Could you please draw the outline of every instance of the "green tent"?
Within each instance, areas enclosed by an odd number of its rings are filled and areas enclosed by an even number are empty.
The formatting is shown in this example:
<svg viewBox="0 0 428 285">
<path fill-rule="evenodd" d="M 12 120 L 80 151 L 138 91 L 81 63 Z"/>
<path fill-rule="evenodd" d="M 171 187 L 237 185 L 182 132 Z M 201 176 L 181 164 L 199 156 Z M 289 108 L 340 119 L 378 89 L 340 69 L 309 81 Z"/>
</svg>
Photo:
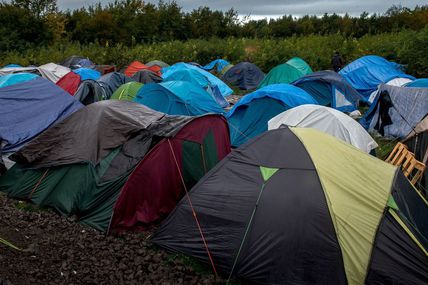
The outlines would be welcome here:
<svg viewBox="0 0 428 285">
<path fill-rule="evenodd" d="M 120 86 L 113 94 L 111 98 L 111 99 L 124 100 L 133 101 L 141 87 L 143 86 L 143 84 L 138 82 L 129 82 Z"/>
<path fill-rule="evenodd" d="M 300 71 L 303 75 L 307 75 L 313 73 L 313 72 L 310 66 L 302 59 L 298 57 L 294 57 L 292 58 L 286 62 L 288 64 L 294 67 Z"/>
<path fill-rule="evenodd" d="M 273 84 L 286 83 L 290 83 L 298 79 L 303 76 L 304 76 L 304 74 L 296 68 L 286 63 L 284 63 L 273 68 L 266 76 L 263 81 L 259 84 L 258 88 Z"/>
</svg>

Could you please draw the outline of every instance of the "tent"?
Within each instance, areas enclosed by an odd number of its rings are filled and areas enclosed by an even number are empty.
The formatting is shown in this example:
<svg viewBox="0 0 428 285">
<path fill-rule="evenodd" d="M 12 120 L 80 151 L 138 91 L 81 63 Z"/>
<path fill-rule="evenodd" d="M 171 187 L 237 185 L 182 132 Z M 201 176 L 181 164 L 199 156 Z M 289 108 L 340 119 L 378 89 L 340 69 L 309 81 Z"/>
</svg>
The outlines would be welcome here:
<svg viewBox="0 0 428 285">
<path fill-rule="evenodd" d="M 23 67 L 21 65 L 17 64 L 9 64 L 2 67 L 3 68 L 18 67 Z"/>
<path fill-rule="evenodd" d="M 141 70 L 149 70 L 155 73 L 160 76 L 161 74 L 160 72 L 162 68 L 156 65 L 150 66 L 145 65 L 142 63 L 138 61 L 134 61 L 125 69 L 124 74 L 129 77 L 133 76 L 135 73 Z"/>
<path fill-rule="evenodd" d="M 215 167 L 180 201 L 175 209 L 155 232 L 152 238 L 153 242 L 169 251 L 184 254 L 210 264 L 215 269 L 254 283 L 265 284 L 327 284 L 372 285 L 383 284 L 412 285 L 428 283 L 428 214 L 427 203 L 397 168 L 360 151 L 352 146 L 314 129 L 302 128 L 282 128 L 265 133 L 230 154 Z"/>
<path fill-rule="evenodd" d="M 14 67 L 4 68 L 0 69 L 0 76 L 4 75 L 27 72 L 28 73 L 33 73 L 41 76 L 55 83 L 61 78 L 72 70 L 68 69 L 70 68 L 65 67 L 52 63 L 47 63 L 49 64 L 42 65 L 38 67 L 34 66 L 24 67 Z"/>
<path fill-rule="evenodd" d="M 66 67 L 73 69 L 76 69 L 82 67 L 89 68 L 93 68 L 96 66 L 95 65 L 89 58 L 81 56 L 77 56 L 73 55 L 65 59 L 61 62 L 59 64 Z"/>
<path fill-rule="evenodd" d="M 286 63 L 294 67 L 300 71 L 303 75 L 307 75 L 312 73 L 313 72 L 310 66 L 301 58 L 297 57 L 292 57 L 294 58 L 289 59 Z"/>
<path fill-rule="evenodd" d="M 290 83 L 298 79 L 304 75 L 301 71 L 294 67 L 286 63 L 284 63 L 273 68 L 265 77 L 260 83 L 258 87 L 260 88 L 263 87 L 273 84 L 286 83 Z"/>
<path fill-rule="evenodd" d="M 161 77 L 155 73 L 149 70 L 141 70 L 134 73 L 131 78 L 136 81 L 144 84 L 151 83 L 158 83 L 163 81 L 162 77 Z"/>
<path fill-rule="evenodd" d="M 154 60 L 152 61 L 151 61 L 145 64 L 145 65 L 149 67 L 156 66 L 160 67 L 162 68 L 170 66 L 166 63 L 162 61 L 158 60 Z"/>
<path fill-rule="evenodd" d="M 100 77 L 97 81 L 103 88 L 105 92 L 106 99 L 109 99 L 116 90 L 122 85 L 129 82 L 133 82 L 134 80 L 118 72 L 111 72 Z"/>
<path fill-rule="evenodd" d="M 101 77 L 101 73 L 96 70 L 88 68 L 79 68 L 72 71 L 81 77 L 81 80 L 86 80 L 90 79 L 93 80 L 97 80 Z"/>
<path fill-rule="evenodd" d="M 137 82 L 129 82 L 122 85 L 115 91 L 110 99 L 124 100 L 133 101 L 133 100 L 137 95 L 138 92 L 144 84 Z"/>
<path fill-rule="evenodd" d="M 1 88 L 27 81 L 32 80 L 39 77 L 38 75 L 30 73 L 17 73 L 15 74 L 10 74 L 2 76 L 0 76 L 0 88 Z"/>
<path fill-rule="evenodd" d="M 200 73 L 206 78 L 207 78 L 211 85 L 212 86 L 217 86 L 221 93 L 223 97 L 226 97 L 233 93 L 233 90 L 226 84 L 221 80 L 214 75 L 194 65 L 186 63 L 180 62 L 182 63 L 177 63 L 169 67 L 163 69 L 163 72 L 162 77 L 165 78 L 169 77 L 171 73 L 177 72 L 177 71 L 185 69 L 189 69 L 194 70 Z"/>
<path fill-rule="evenodd" d="M 186 81 L 198 86 L 199 86 L 209 93 L 216 101 L 221 107 L 228 107 L 229 105 L 228 101 L 223 97 L 217 85 L 212 85 L 208 78 L 203 74 L 196 70 L 192 69 L 179 69 L 168 73 L 168 75 L 164 77 L 164 81 Z"/>
<path fill-rule="evenodd" d="M 11 85 L 0 89 L 0 127 L 1 149 L 2 154 L 16 151 L 40 133 L 54 124 L 64 119 L 76 111 L 83 107 L 80 103 L 62 89 L 51 82 L 43 78 L 36 78 L 32 80 Z"/>
<path fill-rule="evenodd" d="M 75 73 L 71 71 L 60 79 L 56 84 L 56 85 L 60 87 L 69 93 L 69 94 L 74 96 L 74 95 L 78 89 L 81 81 L 81 77 Z"/>
<path fill-rule="evenodd" d="M 415 79 L 414 81 L 409 82 L 403 86 L 407 87 L 420 87 L 418 88 L 424 87 L 428 87 L 428 78 L 423 78 L 419 79 Z"/>
<path fill-rule="evenodd" d="M 294 86 L 287 84 L 273 84 L 255 91 L 247 95 L 240 99 L 226 115 L 229 125 L 231 133 L 231 143 L 233 147 L 238 147 L 249 139 L 254 137 L 268 130 L 268 121 L 280 113 L 297 106 L 307 104 L 318 104 L 306 91 Z"/>
<path fill-rule="evenodd" d="M 210 113 L 215 113 L 220 114 L 224 113 L 223 109 L 219 106 L 212 96 L 202 88 L 189 82 L 183 81 L 168 81 L 157 84 L 153 83 L 144 85 L 138 92 L 137 97 L 133 100 L 157 111 L 172 115 L 182 115 L 195 116 Z"/>
<path fill-rule="evenodd" d="M 428 113 L 428 88 L 418 88 L 398 87 L 387 85 L 381 85 L 373 103 L 360 121 L 360 122 L 366 129 L 378 131 L 381 135 L 388 137 L 394 137 L 403 138 L 407 136 L 415 127 Z"/>
<path fill-rule="evenodd" d="M 291 83 L 292 84 L 304 90 L 308 93 L 322 105 L 334 108 L 344 112 L 351 112 L 357 109 L 359 102 L 363 97 L 339 74 L 333 71 L 320 71 L 305 76 Z"/>
<path fill-rule="evenodd" d="M 104 232 L 118 231 L 127 229 L 143 230 L 166 217 L 183 195 L 185 188 L 189 189 L 208 171 L 230 151 L 227 123 L 223 117 L 218 115 L 208 115 L 200 117 L 169 116 L 152 110 L 134 102 L 117 100 L 107 100 L 87 106 L 45 132 L 12 157 L 18 162 L 0 180 L 0 191 L 6 192 L 9 197 L 28 200 L 40 206 L 53 208 L 60 213 L 67 216 L 75 216 L 77 221 Z"/>
<path fill-rule="evenodd" d="M 359 58 L 346 66 L 339 72 L 357 91 L 361 93 L 366 101 L 368 101 L 370 94 L 376 90 L 380 84 L 386 83 L 397 78 L 405 78 L 413 80 L 413 77 L 402 72 L 400 65 L 392 62 L 390 62 L 379 56 L 370 55 Z"/>
<path fill-rule="evenodd" d="M 82 104 L 87 105 L 100 101 L 108 99 L 105 88 L 97 81 L 91 80 L 86 80 L 81 82 L 77 90 L 74 95 L 74 98 L 82 103 Z"/>
<path fill-rule="evenodd" d="M 247 90 L 256 89 L 260 82 L 264 79 L 265 75 L 255 64 L 247 62 L 242 62 L 232 67 L 220 78 L 224 81 L 234 85 L 238 87 L 243 90 Z"/>
<path fill-rule="evenodd" d="M 270 130 L 285 127 L 313 128 L 329 134 L 358 148 L 367 153 L 369 153 L 379 146 L 377 144 L 373 139 L 358 122 L 345 114 L 332 108 L 316 105 L 307 104 L 293 108 L 277 115 L 268 122 L 268 129 Z"/>
<path fill-rule="evenodd" d="M 210 62 L 210 63 L 206 65 L 201 67 L 203 69 L 208 71 L 212 71 L 213 70 L 218 73 L 222 73 L 223 69 L 231 65 L 227 60 L 221 59 L 217 59 Z"/>
</svg>

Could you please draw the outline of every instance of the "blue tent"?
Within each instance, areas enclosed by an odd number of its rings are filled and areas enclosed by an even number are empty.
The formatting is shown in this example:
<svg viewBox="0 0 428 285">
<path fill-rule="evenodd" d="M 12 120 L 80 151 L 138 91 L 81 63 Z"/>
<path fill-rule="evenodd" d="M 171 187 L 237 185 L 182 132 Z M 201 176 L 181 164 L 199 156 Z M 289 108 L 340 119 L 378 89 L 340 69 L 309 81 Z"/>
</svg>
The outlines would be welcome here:
<svg viewBox="0 0 428 285">
<path fill-rule="evenodd" d="M 231 142 L 232 146 L 237 147 L 244 143 L 248 140 L 268 130 L 268 121 L 275 116 L 282 112 L 297 106 L 307 104 L 319 104 L 316 100 L 304 90 L 289 84 L 271 84 L 255 91 L 245 96 L 228 112 L 226 116 L 228 120 L 231 136 Z"/>
<path fill-rule="evenodd" d="M 413 80 L 415 78 L 402 72 L 400 64 L 390 62 L 381 57 L 373 55 L 362 57 L 352 62 L 343 68 L 339 73 L 362 95 L 365 102 L 367 102 L 372 92 L 376 91 L 376 90 L 380 84 L 386 83 L 391 80 L 397 78 L 408 78 Z"/>
<path fill-rule="evenodd" d="M 77 74 L 81 77 L 81 80 L 86 80 L 90 79 L 93 80 L 97 80 L 101 77 L 101 73 L 96 70 L 82 67 L 83 68 L 79 68 L 72 71 Z"/>
<path fill-rule="evenodd" d="M 428 88 L 428 78 L 420 78 L 422 79 L 417 79 L 404 85 L 406 87 L 413 87 Z"/>
<path fill-rule="evenodd" d="M 217 86 L 219 89 L 224 98 L 225 97 L 226 97 L 233 93 L 233 90 L 226 84 L 221 80 L 209 72 L 206 71 L 194 65 L 181 62 L 182 63 L 177 63 L 169 67 L 165 68 L 162 69 L 162 77 L 165 78 L 169 76 L 170 74 L 179 70 L 188 69 L 196 70 L 197 71 L 203 75 L 208 79 L 212 86 Z"/>
<path fill-rule="evenodd" d="M 376 130 L 382 135 L 389 137 L 396 137 L 403 138 L 407 136 L 415 127 L 428 113 L 428 88 L 417 88 L 399 87 L 388 85 L 381 85 L 372 104 L 360 122 L 366 129 L 372 130 Z"/>
<path fill-rule="evenodd" d="M 207 77 L 206 77 L 201 73 L 195 70 L 191 69 L 181 69 L 168 73 L 168 77 L 164 77 L 164 82 L 169 81 L 186 81 L 199 86 L 208 92 L 217 102 L 222 108 L 229 106 L 228 102 L 222 95 L 218 87 L 218 86 L 211 84 Z"/>
<path fill-rule="evenodd" d="M 222 76 L 222 80 L 234 85 L 238 86 L 241 90 L 247 90 L 256 89 L 260 82 L 264 79 L 265 75 L 262 70 L 253 63 L 245 62 L 241 62 L 231 68 Z"/>
<path fill-rule="evenodd" d="M 27 142 L 53 124 L 62 120 L 84 106 L 61 88 L 48 80 L 43 78 L 37 78 L 32 80 L 16 84 L 6 87 L 0 89 L 0 137 L 4 145 L 0 151 L 5 153 L 14 152 L 20 148 Z"/>
<path fill-rule="evenodd" d="M 205 70 L 211 71 L 212 70 L 215 68 L 217 70 L 215 71 L 219 73 L 227 66 L 231 64 L 227 61 L 222 59 L 217 59 L 202 67 Z"/>
<path fill-rule="evenodd" d="M 16 68 L 23 67 L 21 65 L 17 64 L 8 64 L 8 65 L 1 67 L 4 68 Z"/>
<path fill-rule="evenodd" d="M 319 71 L 305 76 L 295 81 L 291 84 L 304 90 L 312 96 L 321 105 L 331 107 L 339 110 L 343 112 L 351 112 L 357 109 L 359 101 L 363 99 L 363 97 L 339 74 L 333 71 Z"/>
<path fill-rule="evenodd" d="M 31 80 L 39 77 L 38 75 L 30 73 L 19 73 L 15 74 L 9 74 L 4 76 L 0 76 L 0 88 L 6 87 L 12 85 L 23 82 Z"/>
<path fill-rule="evenodd" d="M 181 115 L 196 116 L 208 113 L 217 113 L 222 114 L 224 111 L 217 103 L 205 90 L 198 86 L 186 81 L 166 81 L 168 82 L 145 84 L 139 91 L 134 101 L 147 106 L 157 111 L 172 115 Z"/>
</svg>

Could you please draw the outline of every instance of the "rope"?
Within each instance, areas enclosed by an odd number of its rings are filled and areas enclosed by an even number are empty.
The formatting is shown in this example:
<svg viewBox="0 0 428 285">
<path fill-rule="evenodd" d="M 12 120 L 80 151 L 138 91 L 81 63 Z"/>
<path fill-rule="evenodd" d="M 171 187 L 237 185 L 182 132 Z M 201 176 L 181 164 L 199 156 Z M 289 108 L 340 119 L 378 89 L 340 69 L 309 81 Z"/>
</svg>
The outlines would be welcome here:
<svg viewBox="0 0 428 285">
<path fill-rule="evenodd" d="M 2 238 L 0 238 L 0 243 L 5 244 L 7 246 L 11 247 L 13 249 L 20 251 L 21 251 L 23 250 L 19 248 L 6 240 Z"/>
<path fill-rule="evenodd" d="M 247 236 L 258 206 L 260 199 L 265 187 L 265 182 L 264 182 L 259 193 L 256 203 L 254 207 L 251 215 L 246 227 L 246 229 L 242 240 L 236 256 L 226 284 L 228 285 L 230 281 L 235 268 L 237 263 Z"/>
<path fill-rule="evenodd" d="M 39 186 L 44 178 L 45 178 L 47 174 L 49 169 L 46 169 L 46 170 L 42 176 L 38 181 L 35 186 L 30 193 L 28 197 L 29 201 L 30 200 L 34 192 Z"/>
<path fill-rule="evenodd" d="M 229 126 L 233 127 L 234 131 L 235 130 L 243 136 L 248 140 L 251 138 L 247 136 L 242 132 L 234 125 L 228 121 Z"/>
<path fill-rule="evenodd" d="M 183 177 L 174 152 L 169 138 L 168 140 L 169 146 L 171 151 L 178 171 L 180 176 L 181 181 L 184 187 L 186 195 L 187 198 L 197 225 L 200 234 L 206 250 L 212 267 L 214 272 L 216 276 L 218 276 L 217 271 L 210 252 L 208 246 L 207 242 L 202 231 L 200 224 L 195 211 L 189 195 L 188 190 Z"/>
</svg>

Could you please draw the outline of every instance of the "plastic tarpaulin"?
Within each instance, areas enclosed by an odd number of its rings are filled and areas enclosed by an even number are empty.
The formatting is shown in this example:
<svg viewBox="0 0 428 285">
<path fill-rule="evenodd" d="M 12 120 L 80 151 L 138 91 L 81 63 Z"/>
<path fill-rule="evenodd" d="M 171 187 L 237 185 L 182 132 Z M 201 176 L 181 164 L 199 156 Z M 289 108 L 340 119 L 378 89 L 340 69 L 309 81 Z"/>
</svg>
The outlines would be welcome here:
<svg viewBox="0 0 428 285">
<path fill-rule="evenodd" d="M 18 150 L 26 143 L 53 124 L 62 120 L 83 107 L 80 103 L 62 89 L 51 82 L 43 78 L 36 78 L 36 79 L 6 87 L 0 89 L 0 120 L 2 123 L 0 126 L 0 139 L 6 142 L 2 149 L 2 152 L 12 152 Z"/>
<path fill-rule="evenodd" d="M 89 79 L 93 80 L 97 80 L 101 77 L 101 73 L 96 70 L 87 68 L 79 68 L 72 71 L 81 77 L 81 80 L 85 80 Z"/>
<path fill-rule="evenodd" d="M 222 59 L 217 59 L 215 60 L 214 60 L 208 64 L 201 67 L 205 70 L 210 71 L 214 69 L 215 69 L 216 72 L 219 73 L 227 66 L 231 64 L 226 60 Z"/>
<path fill-rule="evenodd" d="M 428 78 L 423 78 L 419 79 L 416 79 L 413 81 L 406 84 L 405 83 L 405 87 L 423 87 L 427 88 L 428 86 Z"/>
</svg>

